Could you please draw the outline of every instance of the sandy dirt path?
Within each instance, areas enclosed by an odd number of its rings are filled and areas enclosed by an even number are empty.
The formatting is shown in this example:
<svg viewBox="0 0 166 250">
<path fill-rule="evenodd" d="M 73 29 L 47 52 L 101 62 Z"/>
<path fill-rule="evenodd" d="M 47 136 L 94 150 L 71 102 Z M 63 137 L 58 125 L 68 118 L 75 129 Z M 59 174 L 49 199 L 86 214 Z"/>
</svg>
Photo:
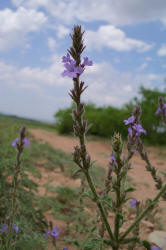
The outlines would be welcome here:
<svg viewBox="0 0 166 250">
<path fill-rule="evenodd" d="M 151 198 L 154 197 L 157 192 L 155 188 L 154 182 L 151 176 L 145 169 L 145 164 L 140 158 L 138 154 L 136 153 L 132 160 L 132 169 L 129 174 L 133 181 L 136 185 L 137 190 L 133 195 L 138 199 L 143 200 L 149 197 Z M 39 139 L 44 141 L 50 144 L 53 148 L 57 149 L 61 149 L 63 151 L 67 153 L 72 153 L 74 146 L 78 144 L 78 139 L 59 135 L 54 132 L 40 129 L 30 129 L 29 131 L 35 138 L 39 140 Z M 97 141 L 87 141 L 87 149 L 91 156 L 92 160 L 95 160 L 97 164 L 107 169 L 110 154 L 111 152 L 111 146 L 109 142 Z M 149 153 L 149 157 L 153 166 L 157 167 L 159 170 L 166 171 L 166 163 L 162 157 L 162 160 L 159 156 L 159 150 L 152 147 L 148 147 L 147 150 Z M 163 210 L 162 215 L 164 215 L 164 227 L 166 230 L 166 204 L 161 201 L 160 204 Z M 162 155 L 166 155 L 166 150 L 162 151 Z"/>
</svg>

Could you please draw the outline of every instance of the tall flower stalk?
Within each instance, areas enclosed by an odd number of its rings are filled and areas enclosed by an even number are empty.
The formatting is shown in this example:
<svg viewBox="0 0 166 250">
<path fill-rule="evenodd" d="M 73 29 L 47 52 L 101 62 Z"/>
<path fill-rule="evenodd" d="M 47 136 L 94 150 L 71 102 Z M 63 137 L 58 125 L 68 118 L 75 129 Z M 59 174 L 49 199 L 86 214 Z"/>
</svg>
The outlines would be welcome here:
<svg viewBox="0 0 166 250">
<path fill-rule="evenodd" d="M 154 207 L 160 198 L 163 197 L 166 191 L 166 185 L 164 185 L 156 173 L 151 167 L 149 162 L 146 157 L 146 153 L 143 149 L 143 144 L 141 138 L 141 134 L 146 134 L 146 132 L 143 128 L 139 120 L 141 112 L 140 108 L 138 107 L 134 110 L 133 115 L 123 122 L 128 126 L 128 132 L 129 132 L 127 145 L 128 153 L 126 157 L 122 156 L 123 148 L 121 137 L 118 133 L 114 134 L 112 145 L 113 150 L 110 159 L 110 164 L 104 190 L 102 195 L 98 195 L 93 179 L 89 171 L 93 164 L 86 147 L 86 135 L 89 128 L 88 123 L 84 118 L 84 105 L 81 100 L 81 96 L 87 87 L 85 85 L 83 81 L 80 81 L 80 76 L 84 71 L 86 66 L 91 66 L 93 63 L 86 56 L 82 62 L 81 56 L 85 48 L 83 41 L 83 37 L 84 31 L 83 33 L 79 25 L 73 27 L 73 34 L 71 35 L 72 45 L 69 49 L 67 55 L 62 57 L 62 61 L 64 64 L 65 69 L 61 76 L 67 76 L 73 79 L 73 89 L 71 89 L 69 94 L 74 102 L 76 107 L 72 110 L 72 115 L 74 122 L 73 128 L 75 136 L 77 136 L 79 140 L 79 145 L 75 146 L 73 155 L 73 159 L 79 168 L 78 171 L 83 173 L 93 195 L 92 199 L 97 205 L 102 225 L 99 230 L 99 235 L 104 243 L 112 247 L 113 250 L 118 250 L 125 244 L 129 244 L 130 249 L 137 244 L 144 246 L 148 249 L 150 249 L 150 244 L 146 241 L 141 241 L 139 237 L 139 223 Z M 128 192 L 132 191 L 126 186 L 126 178 L 131 166 L 130 161 L 136 149 L 148 164 L 147 170 L 150 171 L 156 183 L 156 187 L 160 190 L 154 199 L 150 201 L 145 210 L 140 212 L 138 207 L 135 220 L 133 222 L 126 230 L 123 234 L 119 231 L 123 225 L 125 218 L 123 211 L 123 207 L 127 200 Z M 105 197 L 109 195 L 109 191 L 114 194 L 113 199 L 111 196 L 111 208 L 115 216 L 114 221 L 114 229 L 113 231 L 108 221 L 108 210 L 103 201 Z M 165 107 L 160 101 L 160 109 L 158 113 L 165 113 Z M 106 230 L 109 237 L 109 239 L 104 238 Z M 126 238 L 132 231 L 133 233 L 133 237 Z M 99 249 L 103 249 L 101 245 Z"/>
<path fill-rule="evenodd" d="M 14 223 L 15 217 L 17 213 L 18 205 L 19 202 L 17 193 L 20 181 L 21 163 L 21 156 L 23 152 L 24 148 L 24 146 L 28 147 L 30 143 L 28 139 L 27 137 L 26 139 L 26 128 L 27 127 L 23 126 L 20 131 L 20 137 L 15 139 L 10 146 L 18 148 L 17 149 L 16 162 L 14 165 L 14 170 L 12 182 L 12 186 L 11 203 L 11 208 L 8 219 L 9 223 L 7 237 L 5 246 L 5 250 L 10 250 L 14 249 L 12 240 L 13 236 Z M 14 230 L 18 232 L 18 227 L 15 226 L 17 230 Z"/>
</svg>

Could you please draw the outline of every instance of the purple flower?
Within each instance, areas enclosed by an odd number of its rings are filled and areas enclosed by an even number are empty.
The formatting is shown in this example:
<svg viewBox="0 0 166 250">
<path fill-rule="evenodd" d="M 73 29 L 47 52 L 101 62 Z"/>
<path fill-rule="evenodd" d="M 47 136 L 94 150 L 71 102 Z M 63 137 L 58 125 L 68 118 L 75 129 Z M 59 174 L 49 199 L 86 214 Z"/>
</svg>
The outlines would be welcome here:
<svg viewBox="0 0 166 250">
<path fill-rule="evenodd" d="M 162 248 L 155 246 L 151 246 L 151 250 L 162 250 Z"/>
<path fill-rule="evenodd" d="M 86 66 L 92 66 L 93 64 L 94 63 L 87 58 L 89 57 L 84 57 L 83 65 Z"/>
<path fill-rule="evenodd" d="M 68 248 L 63 248 L 63 250 L 68 250 Z"/>
<path fill-rule="evenodd" d="M 159 106 L 156 112 L 155 113 L 156 115 L 161 114 L 162 114 L 162 110 L 160 106 Z M 163 104 L 164 115 L 165 114 L 166 116 L 166 104 Z"/>
<path fill-rule="evenodd" d="M 14 224 L 13 225 L 13 229 L 17 234 L 19 230 L 19 227 Z"/>
<path fill-rule="evenodd" d="M 57 227 L 53 229 L 51 233 L 52 236 L 56 238 L 59 236 L 59 228 Z"/>
<path fill-rule="evenodd" d="M 16 147 L 17 143 L 19 139 L 20 138 L 16 138 L 11 144 L 12 147 Z"/>
<path fill-rule="evenodd" d="M 50 234 L 49 230 L 47 230 L 45 234 L 45 236 L 47 239 Z"/>
<path fill-rule="evenodd" d="M 130 207 L 135 207 L 137 203 L 137 199 L 135 198 L 133 198 L 130 202 Z"/>
<path fill-rule="evenodd" d="M 83 68 L 80 66 L 75 66 L 75 64 L 76 64 L 74 60 L 70 60 L 70 62 L 65 63 L 64 66 L 66 69 L 62 74 L 63 77 L 67 76 L 71 78 L 76 78 L 77 76 L 77 74 L 81 74 L 83 72 Z"/>
<path fill-rule="evenodd" d="M 73 61 L 70 57 L 69 53 L 67 53 L 67 55 L 62 57 L 62 61 L 64 64 L 65 69 L 63 73 L 62 74 L 63 77 L 67 76 L 71 78 L 77 78 L 77 74 L 82 74 L 84 70 L 84 66 L 90 66 L 92 65 L 92 61 L 89 60 L 88 57 L 85 57 L 82 65 L 80 66 L 76 66 L 76 63 L 74 59 Z"/>
<path fill-rule="evenodd" d="M 128 128 L 128 132 L 131 138 L 131 135 L 132 137 L 133 132 L 131 127 Z"/>
<path fill-rule="evenodd" d="M 136 134 L 136 136 L 140 136 L 141 132 L 142 133 L 146 134 L 146 130 L 143 129 L 141 124 L 135 124 L 131 127 L 135 130 Z"/>
<path fill-rule="evenodd" d="M 135 118 L 136 117 L 132 116 L 127 119 L 129 120 L 124 120 L 125 125 L 133 124 L 135 120 Z"/>
<path fill-rule="evenodd" d="M 27 148 L 30 144 L 30 143 L 27 137 L 24 138 L 24 143 Z"/>
<path fill-rule="evenodd" d="M 113 154 L 111 154 L 110 159 L 110 164 L 115 165 L 113 166 L 118 166 L 118 165 L 115 158 Z"/>
<path fill-rule="evenodd" d="M 7 224 L 3 224 L 5 225 L 1 228 L 0 227 L 0 232 L 3 232 L 7 230 L 8 229 L 8 225 Z"/>
<path fill-rule="evenodd" d="M 63 56 L 62 58 L 62 62 L 65 63 L 70 63 L 71 61 L 70 55 L 71 54 L 67 53 L 67 56 Z"/>
</svg>

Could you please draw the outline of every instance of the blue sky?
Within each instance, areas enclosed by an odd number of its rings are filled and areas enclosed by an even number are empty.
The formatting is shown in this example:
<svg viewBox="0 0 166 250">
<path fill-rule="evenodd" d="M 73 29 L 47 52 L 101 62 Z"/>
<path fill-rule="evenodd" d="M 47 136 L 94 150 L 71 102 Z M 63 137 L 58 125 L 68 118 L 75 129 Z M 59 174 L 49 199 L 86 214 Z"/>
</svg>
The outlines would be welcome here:
<svg viewBox="0 0 166 250">
<path fill-rule="evenodd" d="M 87 68 L 82 78 L 89 87 L 84 95 L 83 100 L 87 102 L 93 102 L 99 106 L 104 105 L 109 105 L 120 106 L 127 102 L 138 93 L 140 85 L 150 88 L 157 88 L 163 89 L 166 84 L 164 80 L 166 68 L 166 0 L 71 0 L 0 0 L 0 83 L 1 87 L 0 96 L 0 112 L 22 116 L 42 120 L 53 121 L 53 115 L 59 108 L 63 108 L 69 106 L 71 102 L 68 93 L 72 86 L 72 80 L 68 78 L 62 78 L 60 73 L 64 70 L 61 61 L 61 57 L 65 54 L 71 43 L 69 35 L 74 24 L 81 24 L 86 31 L 85 35 L 86 51 L 83 53 L 95 62 L 93 66 Z"/>
</svg>

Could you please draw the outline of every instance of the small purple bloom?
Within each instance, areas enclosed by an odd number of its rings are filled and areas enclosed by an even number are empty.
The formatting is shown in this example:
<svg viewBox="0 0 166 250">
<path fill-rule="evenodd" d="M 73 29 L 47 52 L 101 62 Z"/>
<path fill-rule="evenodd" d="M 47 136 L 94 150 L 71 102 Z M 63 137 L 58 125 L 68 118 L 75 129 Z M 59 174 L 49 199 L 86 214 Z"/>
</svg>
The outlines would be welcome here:
<svg viewBox="0 0 166 250">
<path fill-rule="evenodd" d="M 130 117 L 126 120 L 124 120 L 125 125 L 133 124 L 135 120 L 135 118 L 136 117 L 132 116 Z"/>
<path fill-rule="evenodd" d="M 56 238 L 59 236 L 59 228 L 57 227 L 53 229 L 51 233 L 52 236 Z"/>
<path fill-rule="evenodd" d="M 77 76 L 77 74 L 81 74 L 83 72 L 83 68 L 80 66 L 75 66 L 75 64 L 76 64 L 74 60 L 72 60 L 68 63 L 65 63 L 64 66 L 66 69 L 62 74 L 63 78 L 65 76 L 67 76 L 71 78 L 76 78 Z"/>
<path fill-rule="evenodd" d="M 111 154 L 110 159 L 110 164 L 113 164 L 114 166 L 118 166 L 118 165 L 115 158 L 113 154 Z"/>
<path fill-rule="evenodd" d="M 135 207 L 137 203 L 137 199 L 135 198 L 133 198 L 130 202 L 130 207 Z"/>
<path fill-rule="evenodd" d="M 94 63 L 87 58 L 89 57 L 84 57 L 83 65 L 86 66 L 92 66 L 93 64 Z"/>
<path fill-rule="evenodd" d="M 68 250 L 68 248 L 63 248 L 63 250 Z"/>
<path fill-rule="evenodd" d="M 141 132 L 142 133 L 146 134 L 146 130 L 143 129 L 141 124 L 135 124 L 131 127 L 135 130 L 136 134 L 136 136 L 140 136 Z"/>
<path fill-rule="evenodd" d="M 30 144 L 30 143 L 27 137 L 24 138 L 24 143 L 27 148 Z"/>
<path fill-rule="evenodd" d="M 13 225 L 13 229 L 17 234 L 19 230 L 19 227 L 14 224 Z"/>
<path fill-rule="evenodd" d="M 162 114 L 162 110 L 160 106 L 159 106 L 156 112 L 155 113 L 156 115 L 161 114 Z M 166 116 L 166 104 L 163 104 L 164 115 L 165 114 Z"/>
<path fill-rule="evenodd" d="M 50 234 L 49 230 L 47 230 L 45 234 L 45 236 L 47 239 Z"/>
<path fill-rule="evenodd" d="M 131 127 L 129 127 L 128 130 L 128 132 L 131 138 L 133 132 Z"/>
<path fill-rule="evenodd" d="M 70 57 L 69 53 L 67 53 L 67 56 L 63 56 L 62 59 L 62 61 L 64 64 L 65 69 L 63 73 L 62 72 L 62 77 L 69 76 L 67 77 L 73 78 L 77 78 L 77 74 L 81 75 L 82 74 L 84 70 L 84 66 L 90 66 L 92 65 L 92 61 L 89 60 L 88 57 L 85 57 L 82 65 L 80 66 L 76 66 L 76 63 L 74 59 L 73 61 Z"/>
<path fill-rule="evenodd" d="M 11 144 L 12 147 L 16 147 L 17 143 L 19 139 L 20 138 L 16 138 Z"/>
<path fill-rule="evenodd" d="M 63 56 L 62 58 L 62 62 L 65 63 L 70 63 L 71 61 L 70 55 L 71 54 L 67 53 L 67 56 Z"/>
<path fill-rule="evenodd" d="M 155 246 L 151 246 L 151 250 L 162 250 L 162 248 Z"/>
<path fill-rule="evenodd" d="M 3 232 L 7 230 L 8 229 L 8 225 L 7 224 L 3 224 L 5 225 L 1 228 L 0 227 L 0 232 Z"/>
</svg>

